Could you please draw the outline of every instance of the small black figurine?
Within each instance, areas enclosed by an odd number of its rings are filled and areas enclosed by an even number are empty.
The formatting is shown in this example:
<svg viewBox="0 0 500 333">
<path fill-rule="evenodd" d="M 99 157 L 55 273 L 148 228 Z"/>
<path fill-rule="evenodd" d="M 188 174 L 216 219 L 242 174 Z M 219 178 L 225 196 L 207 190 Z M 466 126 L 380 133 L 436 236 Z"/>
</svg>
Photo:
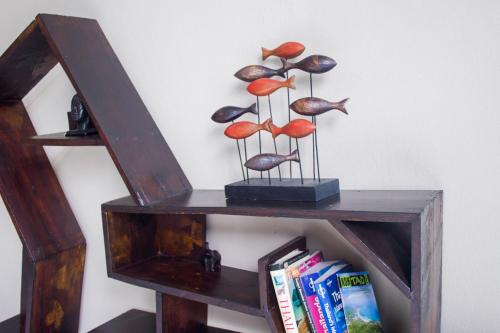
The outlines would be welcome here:
<svg viewBox="0 0 500 333">
<path fill-rule="evenodd" d="M 221 270 L 221 257 L 220 253 L 216 250 L 210 250 L 208 242 L 205 243 L 205 248 L 202 259 L 205 269 L 206 272 L 220 272 Z"/>
<path fill-rule="evenodd" d="M 97 133 L 97 131 L 94 126 L 91 120 L 87 111 L 78 95 L 74 95 L 71 101 L 71 110 L 68 114 L 68 118 L 69 126 L 70 130 L 66 132 L 66 136 L 84 136 Z"/>
</svg>

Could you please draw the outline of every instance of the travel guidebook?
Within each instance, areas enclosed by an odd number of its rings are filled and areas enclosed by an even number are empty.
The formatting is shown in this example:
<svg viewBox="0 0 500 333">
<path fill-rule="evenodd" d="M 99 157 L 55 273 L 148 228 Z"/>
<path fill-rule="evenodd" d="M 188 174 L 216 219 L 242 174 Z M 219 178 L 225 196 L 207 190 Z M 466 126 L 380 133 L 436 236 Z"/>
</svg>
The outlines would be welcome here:
<svg viewBox="0 0 500 333">
<path fill-rule="evenodd" d="M 292 333 L 299 333 L 293 309 L 292 299 L 289 290 L 285 269 L 288 265 L 300 259 L 308 254 L 308 251 L 294 250 L 281 258 L 272 264 L 271 264 L 269 268 L 278 303 L 284 326 L 286 331 Z"/>
<path fill-rule="evenodd" d="M 286 333 L 383 333 L 381 321 L 371 283 L 367 272 L 352 272 L 352 266 L 343 260 L 323 261 L 322 251 L 316 251 L 311 253 L 307 250 L 303 251 L 296 249 L 268 266 Z"/>
<path fill-rule="evenodd" d="M 373 289 L 367 272 L 357 272 L 355 273 L 342 273 L 337 275 L 347 327 L 348 333 L 383 333 L 382 325 Z"/>
<path fill-rule="evenodd" d="M 299 278 L 300 273 L 306 270 L 310 267 L 323 260 L 322 253 L 319 251 L 315 251 L 317 252 L 312 253 L 289 265 L 286 269 L 286 273 L 288 282 L 289 290 L 292 300 L 293 309 L 299 333 L 312 333 L 310 329 L 305 307 L 304 306 L 300 296 L 299 291 L 296 287 L 294 281 L 294 277 Z"/>
<path fill-rule="evenodd" d="M 314 281 L 315 289 L 325 318 L 329 333 L 343 333 L 347 332 L 347 328 L 345 324 L 342 301 L 337 278 L 337 274 L 351 271 L 351 265 L 346 263 L 343 261 L 339 261 L 338 264 L 333 266 L 320 277 Z"/>
</svg>

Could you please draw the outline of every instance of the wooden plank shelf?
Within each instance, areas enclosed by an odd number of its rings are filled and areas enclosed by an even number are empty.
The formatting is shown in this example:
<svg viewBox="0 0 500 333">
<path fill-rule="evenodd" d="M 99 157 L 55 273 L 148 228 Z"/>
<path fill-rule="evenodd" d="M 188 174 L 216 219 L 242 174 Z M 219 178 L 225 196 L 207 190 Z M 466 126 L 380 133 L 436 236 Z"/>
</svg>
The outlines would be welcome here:
<svg viewBox="0 0 500 333">
<path fill-rule="evenodd" d="M 279 217 L 295 217 L 316 219 L 359 220 L 377 222 L 412 223 L 441 192 L 437 191 L 375 191 L 343 190 L 338 196 L 315 203 L 307 202 L 295 202 L 291 203 L 283 202 L 227 202 L 224 190 L 195 190 L 189 193 L 170 198 L 154 205 L 144 206 L 137 205 L 132 197 L 128 196 L 108 202 L 102 205 L 103 211 L 109 211 L 129 213 L 168 214 L 216 214 Z"/>
<path fill-rule="evenodd" d="M 57 133 L 32 136 L 26 139 L 26 143 L 39 145 L 46 146 L 105 146 L 98 134 L 91 135 L 85 136 L 73 136 L 69 137 L 65 136 L 65 132 L 61 132 Z"/>
<path fill-rule="evenodd" d="M 154 313 L 147 312 L 139 310 L 133 309 L 96 328 L 89 332 L 90 333 L 156 333 L 156 317 Z M 197 330 L 197 333 L 236 333 L 236 332 L 219 328 L 211 327 L 202 327 Z"/>
<path fill-rule="evenodd" d="M 257 273 L 235 268 L 223 266 L 220 273 L 206 273 L 200 262 L 190 260 L 174 259 L 162 256 L 156 256 L 147 260 L 122 268 L 110 273 L 110 277 L 135 285 L 155 290 L 164 294 L 171 295 L 207 304 L 221 307 L 256 316 L 264 316 L 260 309 L 258 277 Z"/>
</svg>

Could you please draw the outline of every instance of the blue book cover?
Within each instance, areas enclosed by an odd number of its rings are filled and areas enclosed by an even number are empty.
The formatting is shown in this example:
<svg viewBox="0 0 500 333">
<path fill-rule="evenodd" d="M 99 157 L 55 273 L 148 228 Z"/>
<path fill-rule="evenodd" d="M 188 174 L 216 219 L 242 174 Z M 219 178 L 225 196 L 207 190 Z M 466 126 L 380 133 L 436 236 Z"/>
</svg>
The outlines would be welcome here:
<svg viewBox="0 0 500 333">
<path fill-rule="evenodd" d="M 343 273 L 336 276 L 339 284 L 345 318 L 348 332 L 353 333 L 369 332 L 372 333 L 383 333 L 382 325 L 374 293 L 369 277 L 368 272 L 358 272 L 354 273 Z"/>
<path fill-rule="evenodd" d="M 337 317 L 343 316 L 342 305 L 338 282 L 337 281 L 337 274 L 349 272 L 352 270 L 351 265 L 344 262 L 339 262 L 339 264 L 333 266 L 318 279 L 314 283 L 317 295 L 327 323 L 328 327 L 330 333 L 342 333 L 347 332 L 347 328 L 345 324 L 345 318 L 342 325 L 342 320 L 337 319 Z"/>
<path fill-rule="evenodd" d="M 306 302 L 305 306 L 307 306 L 312 320 L 312 325 L 317 333 L 329 333 L 326 321 L 317 296 L 314 285 L 314 281 L 333 266 L 339 263 L 339 261 L 329 261 L 327 262 L 320 262 L 300 275 L 300 283 L 302 287 Z"/>
</svg>

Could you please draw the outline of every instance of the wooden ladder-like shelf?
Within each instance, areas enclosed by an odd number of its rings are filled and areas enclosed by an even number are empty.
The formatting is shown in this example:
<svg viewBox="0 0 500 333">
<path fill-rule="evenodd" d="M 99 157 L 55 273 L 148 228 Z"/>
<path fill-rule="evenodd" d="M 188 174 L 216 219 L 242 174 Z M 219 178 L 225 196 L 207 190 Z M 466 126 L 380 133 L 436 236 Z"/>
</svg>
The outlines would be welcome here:
<svg viewBox="0 0 500 333">
<path fill-rule="evenodd" d="M 40 14 L 0 58 L 0 191 L 24 246 L 21 303 L 21 314 L 0 324 L 0 332 L 78 332 L 85 249 L 85 240 L 42 146 L 47 145 L 74 146 L 106 146 L 129 191 L 129 196 L 102 205 L 108 275 L 112 278 L 156 291 L 156 315 L 132 309 L 91 332 L 163 332 L 232 333 L 207 325 L 207 305 L 213 305 L 265 318 L 273 333 L 285 333 L 268 271 L 268 264 L 294 248 L 306 248 L 306 238 L 299 237 L 260 259 L 258 273 L 225 266 L 220 273 L 206 273 L 200 261 L 206 237 L 206 216 L 212 214 L 281 217 L 324 220 L 343 235 L 363 256 L 377 267 L 411 302 L 411 333 L 435 333 L 440 331 L 441 291 L 442 197 L 441 191 L 342 191 L 339 196 L 317 203 L 247 203 L 229 204 L 222 191 L 193 190 L 189 182 L 95 20 Z M 37 135 L 22 102 L 23 98 L 57 63 L 61 65 L 84 103 L 98 131 L 97 135 L 80 138 L 67 138 L 61 133 Z"/>
</svg>

